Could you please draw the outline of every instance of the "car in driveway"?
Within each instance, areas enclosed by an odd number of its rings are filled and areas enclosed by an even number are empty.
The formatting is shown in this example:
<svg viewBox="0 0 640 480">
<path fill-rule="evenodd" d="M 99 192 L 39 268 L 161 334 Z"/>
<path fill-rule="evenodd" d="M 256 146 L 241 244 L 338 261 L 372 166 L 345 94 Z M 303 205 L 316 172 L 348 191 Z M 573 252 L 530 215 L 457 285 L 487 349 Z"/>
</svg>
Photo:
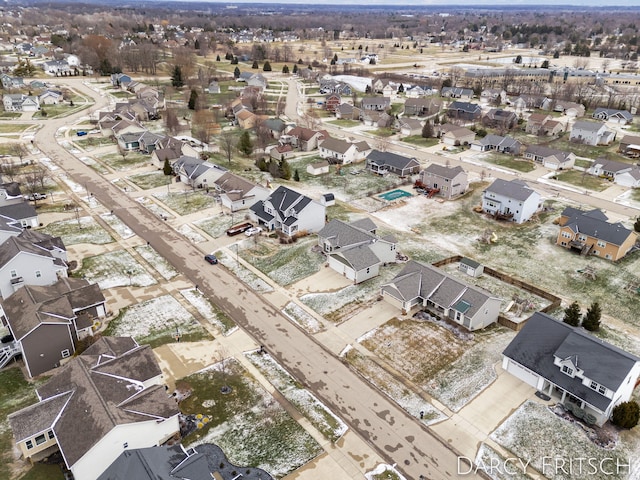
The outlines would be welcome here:
<svg viewBox="0 0 640 480">
<path fill-rule="evenodd" d="M 47 195 L 42 193 L 33 193 L 24 197 L 25 199 L 30 201 L 43 200 L 47 198 Z"/>
<path fill-rule="evenodd" d="M 218 259 L 217 258 L 214 254 L 208 254 L 204 256 L 205 261 L 209 262 L 208 263 L 213 265 L 218 263 Z"/>
<path fill-rule="evenodd" d="M 245 231 L 245 235 L 249 237 L 255 235 L 260 234 L 261 231 L 262 233 L 262 228 L 260 227 L 252 227 Z"/>
</svg>

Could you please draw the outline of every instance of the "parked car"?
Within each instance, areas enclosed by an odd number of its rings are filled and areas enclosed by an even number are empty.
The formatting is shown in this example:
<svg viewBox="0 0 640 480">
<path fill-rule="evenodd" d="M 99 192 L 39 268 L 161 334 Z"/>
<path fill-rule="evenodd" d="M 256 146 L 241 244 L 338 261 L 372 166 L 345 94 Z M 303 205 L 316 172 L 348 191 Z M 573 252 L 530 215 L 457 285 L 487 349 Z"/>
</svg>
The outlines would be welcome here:
<svg viewBox="0 0 640 480">
<path fill-rule="evenodd" d="M 47 198 L 47 194 L 39 193 L 33 193 L 29 195 L 24 197 L 25 199 L 30 201 L 43 200 Z"/>
<path fill-rule="evenodd" d="M 234 226 L 227 230 L 227 232 L 226 232 L 228 236 L 232 236 L 237 235 L 244 232 L 253 227 L 252 223 L 246 222 L 241 224 Z"/>
<path fill-rule="evenodd" d="M 86 136 L 87 134 L 87 132 L 85 131 L 77 131 L 77 136 Z"/>
<path fill-rule="evenodd" d="M 217 257 L 213 254 L 208 254 L 204 256 L 205 261 L 213 265 L 218 263 L 218 261 Z"/>
<path fill-rule="evenodd" d="M 245 231 L 245 235 L 249 237 L 255 235 L 260 234 L 258 233 L 262 232 L 262 228 L 260 227 L 252 227 Z"/>
</svg>

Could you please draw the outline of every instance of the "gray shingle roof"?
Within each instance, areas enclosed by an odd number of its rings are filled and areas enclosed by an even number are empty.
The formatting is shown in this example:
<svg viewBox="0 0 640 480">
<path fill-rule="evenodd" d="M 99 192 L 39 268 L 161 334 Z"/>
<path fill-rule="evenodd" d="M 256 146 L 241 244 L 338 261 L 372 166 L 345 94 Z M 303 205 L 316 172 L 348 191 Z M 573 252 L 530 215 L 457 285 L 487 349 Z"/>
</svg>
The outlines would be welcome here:
<svg viewBox="0 0 640 480">
<path fill-rule="evenodd" d="M 415 157 L 408 157 L 390 152 L 384 152 L 377 150 L 372 150 L 367 156 L 367 160 L 373 162 L 379 166 L 388 166 L 398 170 L 403 170 L 405 169 L 419 166 L 419 163 Z"/>
<path fill-rule="evenodd" d="M 614 391 L 618 388 L 632 367 L 639 359 L 631 354 L 588 334 L 581 329 L 572 327 L 543 313 L 536 312 L 525 325 L 503 352 L 503 355 L 545 378 L 598 409 L 605 410 L 611 401 L 596 391 L 583 384 L 581 379 L 571 377 L 561 372 L 561 368 L 554 364 L 554 356 L 564 359 L 571 357 L 577 359 L 577 367 L 584 371 L 584 376 Z"/>
<path fill-rule="evenodd" d="M 461 166 L 452 167 L 448 167 L 441 165 L 432 163 L 425 168 L 425 172 L 435 175 L 439 177 L 444 178 L 451 180 L 464 171 Z"/>
<path fill-rule="evenodd" d="M 524 152 L 543 157 L 549 157 L 554 156 L 561 160 L 564 160 L 571 155 L 571 153 L 541 145 L 529 145 Z"/>
<path fill-rule="evenodd" d="M 618 246 L 622 244 L 633 232 L 625 227 L 620 223 L 609 223 L 607 217 L 600 211 L 596 209 L 586 212 L 569 207 L 562 212 L 562 216 L 569 217 L 565 225 L 577 233 L 582 233 L 591 237 L 599 239 Z"/>
<path fill-rule="evenodd" d="M 524 182 L 519 180 L 512 180 L 508 181 L 501 179 L 496 179 L 486 190 L 486 192 L 490 192 L 523 202 L 536 193 L 536 192 Z"/>
<path fill-rule="evenodd" d="M 11 205 L 7 205 L 0 207 L 0 215 L 14 220 L 19 220 L 32 218 L 37 217 L 37 212 L 33 206 L 26 202 Z"/>
<path fill-rule="evenodd" d="M 591 132 L 598 132 L 605 124 L 601 122 L 581 121 L 576 121 L 572 128 L 572 132 L 574 131 L 581 130 Z"/>
</svg>

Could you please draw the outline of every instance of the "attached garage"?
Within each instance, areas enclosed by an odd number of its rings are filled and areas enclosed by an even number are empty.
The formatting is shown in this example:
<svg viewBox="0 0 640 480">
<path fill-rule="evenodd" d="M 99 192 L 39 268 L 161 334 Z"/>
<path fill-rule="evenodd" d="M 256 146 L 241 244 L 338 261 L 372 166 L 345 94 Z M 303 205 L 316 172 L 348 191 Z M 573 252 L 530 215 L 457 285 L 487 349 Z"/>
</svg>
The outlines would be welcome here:
<svg viewBox="0 0 640 480">
<path fill-rule="evenodd" d="M 508 358 L 504 356 L 503 361 L 503 369 L 534 388 L 538 388 L 538 384 L 541 378 L 537 374 Z"/>
</svg>

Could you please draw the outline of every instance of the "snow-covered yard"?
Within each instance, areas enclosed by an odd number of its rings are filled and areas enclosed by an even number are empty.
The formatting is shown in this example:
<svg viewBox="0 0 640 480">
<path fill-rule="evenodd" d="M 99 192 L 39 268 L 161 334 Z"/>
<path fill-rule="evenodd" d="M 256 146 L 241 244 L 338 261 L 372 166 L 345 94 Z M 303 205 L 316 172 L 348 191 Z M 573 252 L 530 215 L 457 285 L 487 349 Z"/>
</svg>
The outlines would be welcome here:
<svg viewBox="0 0 640 480">
<path fill-rule="evenodd" d="M 97 282 L 101 289 L 105 289 L 124 286 L 149 286 L 156 283 L 155 279 L 125 250 L 119 250 L 91 257 L 87 257 L 82 260 L 82 267 L 78 274 L 82 276 L 91 282 Z"/>
<path fill-rule="evenodd" d="M 302 328 L 308 333 L 313 334 L 317 333 L 323 330 L 324 326 L 314 317 L 297 304 L 289 301 L 282 311 L 282 313 Z"/>
<path fill-rule="evenodd" d="M 307 418 L 315 428 L 319 431 L 329 440 L 333 442 L 337 441 L 347 430 L 346 424 L 307 390 L 305 389 L 268 354 L 257 352 L 244 354 L 251 361 L 277 390 L 299 410 L 301 414 Z"/>
<path fill-rule="evenodd" d="M 180 215 L 186 215 L 197 212 L 215 206 L 217 203 L 213 196 L 208 195 L 203 191 L 195 191 L 185 190 L 182 192 L 158 192 L 153 194 L 153 196 L 173 211 Z"/>
<path fill-rule="evenodd" d="M 547 406 L 529 401 L 522 406 L 491 434 L 491 438 L 514 454 L 525 460 L 530 460 L 533 467 L 545 476 L 554 480 L 571 480 L 579 478 L 608 479 L 640 479 L 640 434 L 636 432 L 624 432 L 621 440 L 613 450 L 600 448 L 591 441 L 577 423 L 571 423 L 554 414 Z M 617 472 L 614 464 L 606 462 L 602 465 L 612 474 L 607 474 L 602 470 L 592 471 L 585 461 L 581 474 L 576 470 L 577 466 L 574 462 L 573 474 L 568 473 L 568 460 L 577 458 L 595 459 L 597 466 L 603 458 L 619 459 L 620 463 L 633 465 L 631 474 L 624 468 Z M 555 459 L 563 459 L 567 462 L 564 471 L 555 468 Z"/>
<path fill-rule="evenodd" d="M 223 334 L 228 334 L 237 327 L 230 318 L 207 299 L 202 292 L 193 288 L 193 289 L 180 290 L 181 295 L 208 321 L 219 328 Z"/>
<path fill-rule="evenodd" d="M 53 236 L 60 236 L 65 245 L 70 245 L 86 243 L 89 244 L 107 244 L 113 242 L 111 235 L 105 230 L 90 216 L 81 217 L 64 220 L 51 223 L 42 228 L 42 231 Z"/>
<path fill-rule="evenodd" d="M 268 293 L 274 291 L 273 287 L 266 282 L 254 273 L 246 268 L 236 261 L 235 256 L 230 256 L 218 251 L 216 254 L 220 263 L 231 271 L 241 280 L 245 283 L 253 290 L 259 293 Z"/>
<path fill-rule="evenodd" d="M 188 224 L 183 224 L 176 230 L 183 235 L 190 241 L 193 243 L 201 243 L 207 240 L 203 236 L 196 231 Z"/>
<path fill-rule="evenodd" d="M 158 217 L 166 220 L 176 218 L 168 211 L 164 209 L 154 202 L 150 198 L 144 197 L 140 197 L 135 199 L 152 213 Z"/>
<path fill-rule="evenodd" d="M 169 280 L 178 275 L 178 273 L 168 261 L 154 250 L 151 246 L 145 245 L 135 246 L 135 249 L 141 257 L 147 261 L 165 280 Z"/>
<path fill-rule="evenodd" d="M 195 221 L 194 225 L 205 232 L 209 235 L 214 238 L 218 238 L 226 234 L 226 230 L 231 226 L 231 220 L 229 216 L 218 214 L 201 220 Z"/>
<path fill-rule="evenodd" d="M 151 189 L 162 186 L 167 186 L 172 179 L 170 176 L 164 175 L 163 171 L 154 171 L 150 172 L 142 173 L 132 175 L 126 178 L 131 182 L 140 188 L 144 190 Z"/>
<path fill-rule="evenodd" d="M 322 452 L 322 448 L 284 409 L 236 360 L 228 359 L 222 369 L 217 365 L 185 378 L 180 382 L 192 390 L 191 395 L 180 403 L 181 412 L 208 415 L 212 420 L 201 429 L 186 437 L 184 441 L 187 446 L 196 446 L 203 443 L 213 443 L 220 446 L 233 464 L 257 466 L 264 469 L 277 478 L 281 478 L 292 471 L 307 463 Z M 219 391 L 223 384 L 231 387 L 231 392 L 224 394 Z"/>
<path fill-rule="evenodd" d="M 125 336 L 133 336 L 140 344 L 150 344 L 154 347 L 164 343 L 176 341 L 176 332 L 181 335 L 180 341 L 193 341 L 205 339 L 211 339 L 208 333 L 190 313 L 171 295 L 164 295 L 126 308 L 117 318 L 109 322 L 107 329 L 108 335 Z"/>
<path fill-rule="evenodd" d="M 100 215 L 101 219 L 106 223 L 123 239 L 127 239 L 132 237 L 136 234 L 115 215 L 108 213 Z"/>
</svg>

